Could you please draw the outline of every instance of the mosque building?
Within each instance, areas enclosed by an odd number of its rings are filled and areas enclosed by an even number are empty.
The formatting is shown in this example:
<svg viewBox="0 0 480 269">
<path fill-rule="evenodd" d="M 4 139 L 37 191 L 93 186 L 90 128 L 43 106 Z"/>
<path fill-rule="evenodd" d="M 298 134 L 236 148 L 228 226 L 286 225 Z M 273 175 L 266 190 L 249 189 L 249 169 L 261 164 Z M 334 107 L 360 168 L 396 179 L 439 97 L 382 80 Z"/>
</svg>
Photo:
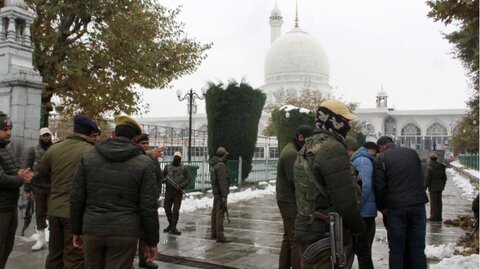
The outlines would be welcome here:
<svg viewBox="0 0 480 269">
<path fill-rule="evenodd" d="M 305 88 L 309 88 L 318 91 L 326 98 L 332 98 L 332 87 L 329 81 L 329 61 L 326 52 L 315 38 L 299 26 L 298 14 L 296 12 L 294 28 L 282 35 L 283 20 L 280 9 L 275 5 L 269 17 L 271 45 L 266 54 L 264 65 L 264 85 L 259 87 L 267 94 L 267 102 L 275 101 L 275 96 L 284 92 L 297 92 Z M 388 94 L 381 88 L 376 97 L 376 108 L 360 108 L 355 111 L 360 125 L 367 137 L 367 141 L 374 141 L 383 135 L 390 135 L 394 137 L 397 144 L 419 150 L 444 149 L 448 146 L 448 141 L 457 130 L 457 125 L 466 113 L 466 109 L 412 110 L 399 110 L 388 106 Z M 175 119 L 159 118 L 144 118 L 138 119 L 140 123 L 183 128 L 188 126 L 188 117 L 176 117 Z M 207 120 L 205 115 L 194 115 L 193 129 L 206 129 Z M 259 126 L 259 134 L 267 125 L 269 114 L 263 113 Z M 273 146 L 267 146 L 262 151 L 271 153 L 273 149 L 268 147 L 276 147 L 276 142 Z M 256 148 L 262 148 L 258 144 Z"/>
</svg>

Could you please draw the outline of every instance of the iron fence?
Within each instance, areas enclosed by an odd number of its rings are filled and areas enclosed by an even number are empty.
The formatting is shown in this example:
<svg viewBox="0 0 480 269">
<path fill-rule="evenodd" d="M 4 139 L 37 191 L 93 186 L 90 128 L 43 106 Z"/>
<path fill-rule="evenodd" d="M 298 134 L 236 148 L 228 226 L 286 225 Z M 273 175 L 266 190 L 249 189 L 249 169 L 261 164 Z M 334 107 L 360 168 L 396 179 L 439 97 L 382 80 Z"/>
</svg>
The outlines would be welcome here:
<svg viewBox="0 0 480 269">
<path fill-rule="evenodd" d="M 471 155 L 459 155 L 458 157 L 460 164 L 471 168 L 477 170 L 479 170 L 479 155 L 477 154 L 473 154 Z"/>
</svg>

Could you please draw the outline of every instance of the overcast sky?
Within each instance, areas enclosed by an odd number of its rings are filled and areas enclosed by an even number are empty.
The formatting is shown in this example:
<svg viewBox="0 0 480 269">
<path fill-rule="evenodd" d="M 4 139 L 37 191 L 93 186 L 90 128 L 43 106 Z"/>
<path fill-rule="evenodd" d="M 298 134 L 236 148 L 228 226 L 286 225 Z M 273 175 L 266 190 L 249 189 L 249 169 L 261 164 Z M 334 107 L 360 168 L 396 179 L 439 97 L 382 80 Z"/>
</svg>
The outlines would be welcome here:
<svg viewBox="0 0 480 269">
<path fill-rule="evenodd" d="M 378 0 L 358 1 L 354 0 L 336 1 L 298 0 L 299 26 L 314 37 L 323 47 L 329 59 L 330 67 L 330 84 L 335 88 L 333 95 L 349 102 L 359 102 L 361 108 L 375 108 L 375 96 L 383 86 L 389 97 L 389 106 L 398 109 L 431 109 L 466 108 L 465 102 L 471 94 L 465 73 L 460 61 L 453 59 L 451 45 L 442 37 L 442 33 L 451 30 L 427 17 L 429 9 L 423 1 L 413 0 Z M 185 24 L 185 30 L 189 37 L 204 43 L 213 42 L 213 47 L 207 52 L 208 56 L 195 73 L 172 82 L 172 89 L 144 90 L 144 99 L 150 104 L 150 112 L 144 116 L 150 117 L 187 115 L 186 101 L 179 102 L 175 93 L 176 89 L 181 89 L 184 93 L 191 88 L 201 93 L 200 89 L 209 81 L 221 81 L 226 82 L 231 79 L 239 81 L 244 78 L 255 88 L 261 87 L 264 83 L 264 58 L 270 46 L 270 29 L 268 18 L 275 4 L 275 0 L 170 0 L 161 2 L 170 7 L 182 6 L 182 12 L 177 19 Z M 277 0 L 278 6 L 282 13 L 284 23 L 282 29 L 282 35 L 294 27 L 295 0 Z M 204 102 L 199 102 L 199 113 L 205 113 Z"/>
</svg>

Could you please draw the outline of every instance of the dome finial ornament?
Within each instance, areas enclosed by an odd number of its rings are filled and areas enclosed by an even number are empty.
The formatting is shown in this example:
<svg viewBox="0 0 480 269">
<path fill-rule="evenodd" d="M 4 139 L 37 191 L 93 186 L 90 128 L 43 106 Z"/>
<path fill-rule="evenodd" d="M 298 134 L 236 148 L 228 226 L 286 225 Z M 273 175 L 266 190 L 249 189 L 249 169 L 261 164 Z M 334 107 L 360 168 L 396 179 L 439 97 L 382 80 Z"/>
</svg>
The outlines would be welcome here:
<svg viewBox="0 0 480 269">
<path fill-rule="evenodd" d="M 14 7 L 18 7 L 23 9 L 27 9 L 27 7 L 26 3 L 22 0 L 5 0 L 4 5 L 4 7 L 10 7 L 8 6 Z"/>
<path fill-rule="evenodd" d="M 295 23 L 295 28 L 299 28 L 299 24 L 298 21 L 299 23 L 298 14 L 298 1 L 296 1 L 296 8 Z"/>
</svg>

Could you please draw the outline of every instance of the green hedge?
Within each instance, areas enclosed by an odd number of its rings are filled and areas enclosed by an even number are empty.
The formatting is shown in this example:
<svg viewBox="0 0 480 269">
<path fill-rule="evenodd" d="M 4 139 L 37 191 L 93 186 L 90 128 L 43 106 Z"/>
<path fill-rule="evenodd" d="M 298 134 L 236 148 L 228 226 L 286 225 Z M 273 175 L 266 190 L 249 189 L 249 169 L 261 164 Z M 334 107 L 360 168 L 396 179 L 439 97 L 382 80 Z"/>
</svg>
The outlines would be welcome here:
<svg viewBox="0 0 480 269">
<path fill-rule="evenodd" d="M 302 109 L 298 108 L 292 109 L 288 111 L 288 117 L 286 117 L 287 111 L 284 109 L 287 107 L 281 107 L 281 108 L 273 110 L 271 115 L 278 141 L 279 151 L 281 151 L 286 144 L 290 142 L 292 137 L 295 136 L 296 129 L 301 125 L 309 125 L 313 127 L 315 126 L 315 112 L 309 112 L 307 113 L 299 111 Z"/>
<path fill-rule="evenodd" d="M 227 86 L 220 82 L 216 84 L 212 82 L 208 82 L 208 88 L 205 96 L 208 125 L 208 139 L 209 157 L 214 156 L 217 148 L 221 146 L 225 147 L 229 153 L 228 159 L 237 160 L 241 156 L 243 160 L 242 169 L 242 176 L 245 180 L 252 168 L 251 162 L 254 154 L 259 122 L 266 99 L 266 95 L 258 89 L 252 88 L 248 83 L 231 81 Z"/>
</svg>

